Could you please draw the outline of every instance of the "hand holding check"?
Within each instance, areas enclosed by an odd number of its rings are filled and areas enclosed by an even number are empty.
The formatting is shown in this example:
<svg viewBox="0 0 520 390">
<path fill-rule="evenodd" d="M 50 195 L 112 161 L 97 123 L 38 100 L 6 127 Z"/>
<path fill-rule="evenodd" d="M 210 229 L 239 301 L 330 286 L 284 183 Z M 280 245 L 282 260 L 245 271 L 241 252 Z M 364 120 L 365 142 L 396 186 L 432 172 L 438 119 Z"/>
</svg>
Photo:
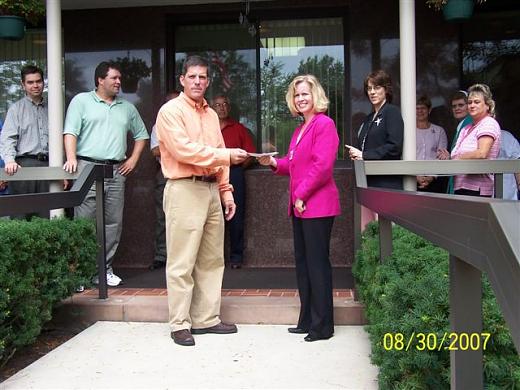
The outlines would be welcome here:
<svg viewBox="0 0 520 390">
<path fill-rule="evenodd" d="M 349 152 L 349 156 L 351 159 L 352 160 L 363 160 L 362 151 L 354 147 L 347 144 L 345 144 L 345 146 L 348 150 Z"/>
<path fill-rule="evenodd" d="M 278 152 L 269 152 L 267 153 L 249 153 L 247 154 L 253 157 L 256 157 L 258 161 L 261 165 L 267 166 L 271 166 L 276 167 L 277 165 L 276 160 L 272 157 L 278 154 Z"/>
</svg>

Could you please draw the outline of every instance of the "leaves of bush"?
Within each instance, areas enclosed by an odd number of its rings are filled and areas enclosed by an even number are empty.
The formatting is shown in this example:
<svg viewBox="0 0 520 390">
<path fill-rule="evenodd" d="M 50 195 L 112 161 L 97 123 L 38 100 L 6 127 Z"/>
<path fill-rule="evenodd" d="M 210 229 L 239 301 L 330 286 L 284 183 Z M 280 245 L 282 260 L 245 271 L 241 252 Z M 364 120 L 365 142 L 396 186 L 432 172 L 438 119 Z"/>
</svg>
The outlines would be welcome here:
<svg viewBox="0 0 520 390">
<path fill-rule="evenodd" d="M 0 365 L 4 364 L 17 349 L 33 342 L 40 333 L 44 323 L 51 319 L 52 311 L 55 304 L 74 293 L 76 287 L 81 284 L 88 285 L 90 276 L 95 272 L 97 246 L 94 223 L 89 220 L 81 220 L 56 219 L 50 220 L 35 218 L 29 222 L 18 220 L 0 220 Z"/>
<path fill-rule="evenodd" d="M 372 344 L 372 361 L 379 366 L 379 388 L 384 389 L 450 389 L 450 361 L 449 351 L 442 349 L 438 351 L 421 351 L 409 347 L 408 351 L 386 350 L 382 344 L 385 333 L 401 333 L 407 337 L 414 332 L 435 333 L 440 339 L 445 332 L 450 332 L 449 317 L 449 260 L 448 253 L 416 235 L 398 226 L 393 226 L 393 255 L 381 264 L 379 260 L 379 240 L 377 223 L 370 223 L 362 236 L 361 250 L 357 253 L 353 271 L 357 284 L 359 295 L 366 308 L 366 315 L 369 323 L 366 327 Z M 486 389 L 520 389 L 520 359 L 512 341 L 511 336 L 489 284 L 483 276 L 483 331 L 491 333 L 491 337 L 484 352 L 484 378 Z"/>
</svg>

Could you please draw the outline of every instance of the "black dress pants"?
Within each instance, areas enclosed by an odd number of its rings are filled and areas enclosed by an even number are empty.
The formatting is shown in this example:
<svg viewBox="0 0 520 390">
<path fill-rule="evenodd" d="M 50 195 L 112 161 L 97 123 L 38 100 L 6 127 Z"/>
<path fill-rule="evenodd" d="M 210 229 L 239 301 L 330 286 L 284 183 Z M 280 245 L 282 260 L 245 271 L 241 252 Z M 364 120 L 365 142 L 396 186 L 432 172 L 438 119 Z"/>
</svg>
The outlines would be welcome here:
<svg viewBox="0 0 520 390">
<path fill-rule="evenodd" d="M 301 305 L 298 327 L 308 331 L 310 335 L 318 337 L 331 337 L 334 331 L 332 285 L 332 270 L 329 257 L 330 240 L 334 217 L 312 218 L 306 219 L 293 217 L 293 227 L 296 269 L 297 281 Z"/>
<path fill-rule="evenodd" d="M 234 187 L 233 195 L 236 206 L 236 211 L 234 216 L 230 221 L 226 221 L 226 225 L 229 229 L 230 241 L 230 255 L 229 260 L 230 264 L 243 264 L 244 240 L 245 203 L 245 192 L 246 194 L 244 169 L 240 166 L 235 165 L 230 167 L 230 183 Z"/>
</svg>

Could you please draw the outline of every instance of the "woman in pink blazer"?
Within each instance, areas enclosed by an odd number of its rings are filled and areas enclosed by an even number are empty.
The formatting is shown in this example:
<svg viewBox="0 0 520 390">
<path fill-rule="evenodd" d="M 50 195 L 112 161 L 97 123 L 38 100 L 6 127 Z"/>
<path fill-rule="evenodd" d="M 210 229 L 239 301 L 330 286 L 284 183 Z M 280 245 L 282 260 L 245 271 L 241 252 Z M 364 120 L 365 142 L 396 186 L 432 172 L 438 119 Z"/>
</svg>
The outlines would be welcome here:
<svg viewBox="0 0 520 390">
<path fill-rule="evenodd" d="M 287 155 L 279 160 L 266 155 L 258 159 L 261 165 L 271 166 L 275 174 L 290 176 L 288 215 L 292 216 L 297 280 L 301 305 L 300 314 L 297 326 L 288 329 L 289 333 L 303 334 L 308 333 L 304 339 L 308 342 L 331 338 L 334 332 L 332 286 L 332 272 L 329 257 L 330 240 L 334 217 L 340 214 L 339 194 L 333 178 L 333 169 L 338 149 L 339 139 L 333 120 L 324 114 L 327 110 L 329 102 L 322 87 L 314 75 L 303 75 L 295 78 L 289 86 L 286 98 L 289 109 L 294 116 L 301 116 L 304 121 L 294 132 Z"/>
</svg>

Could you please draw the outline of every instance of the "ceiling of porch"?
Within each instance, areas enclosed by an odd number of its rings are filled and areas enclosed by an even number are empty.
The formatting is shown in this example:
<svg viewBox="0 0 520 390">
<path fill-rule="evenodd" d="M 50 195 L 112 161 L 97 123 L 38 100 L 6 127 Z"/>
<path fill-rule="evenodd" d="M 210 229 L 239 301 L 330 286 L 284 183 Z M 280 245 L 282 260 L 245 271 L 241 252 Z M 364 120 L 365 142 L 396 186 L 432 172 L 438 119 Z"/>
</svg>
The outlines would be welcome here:
<svg viewBox="0 0 520 390">
<path fill-rule="evenodd" d="M 202 4 L 209 4 L 236 3 L 245 2 L 245 0 L 61 0 L 62 9 L 66 10 L 85 9 L 112 8 L 155 6 L 189 5 Z M 252 2 L 257 2 L 262 0 L 249 0 Z"/>
</svg>

